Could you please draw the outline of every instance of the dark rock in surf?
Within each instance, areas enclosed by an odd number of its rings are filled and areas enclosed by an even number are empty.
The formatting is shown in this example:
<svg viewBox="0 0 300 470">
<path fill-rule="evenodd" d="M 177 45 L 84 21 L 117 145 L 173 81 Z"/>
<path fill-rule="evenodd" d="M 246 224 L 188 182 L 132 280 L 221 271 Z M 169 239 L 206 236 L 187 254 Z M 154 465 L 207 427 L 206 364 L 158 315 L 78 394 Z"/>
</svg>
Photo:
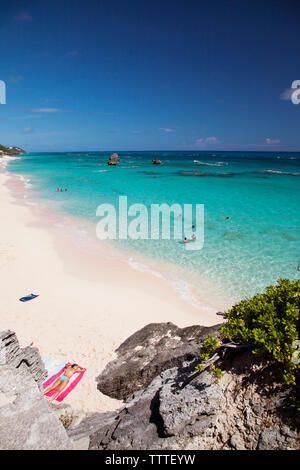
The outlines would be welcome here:
<svg viewBox="0 0 300 470">
<path fill-rule="evenodd" d="M 118 165 L 116 164 L 120 163 L 120 159 L 117 153 L 112 153 L 107 163 L 109 165 Z"/>
</svg>

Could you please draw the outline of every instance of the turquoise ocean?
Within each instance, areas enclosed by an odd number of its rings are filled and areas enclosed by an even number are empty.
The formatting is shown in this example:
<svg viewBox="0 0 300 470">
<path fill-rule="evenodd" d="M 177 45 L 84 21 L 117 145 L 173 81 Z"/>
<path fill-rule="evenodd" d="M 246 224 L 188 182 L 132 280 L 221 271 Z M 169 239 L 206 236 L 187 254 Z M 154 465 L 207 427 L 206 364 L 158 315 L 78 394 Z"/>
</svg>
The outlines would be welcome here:
<svg viewBox="0 0 300 470">
<path fill-rule="evenodd" d="M 117 245 L 126 251 L 137 252 L 153 259 L 170 263 L 180 267 L 196 278 L 200 275 L 213 283 L 219 289 L 237 300 L 255 294 L 282 277 L 300 279 L 300 153 L 240 152 L 125 152 L 118 152 L 121 162 L 117 167 L 106 166 L 110 152 L 29 153 L 9 162 L 7 171 L 24 175 L 29 179 L 31 195 L 35 194 L 52 208 L 97 223 L 96 210 L 99 204 L 110 203 L 118 208 L 119 196 L 128 196 L 128 204 L 142 203 L 149 209 L 151 204 L 204 204 L 205 221 L 204 228 L 204 245 L 202 250 L 188 252 L 178 240 L 115 240 Z M 163 165 L 151 165 L 154 157 L 162 159 Z M 58 187 L 68 191 L 57 192 Z"/>
</svg>

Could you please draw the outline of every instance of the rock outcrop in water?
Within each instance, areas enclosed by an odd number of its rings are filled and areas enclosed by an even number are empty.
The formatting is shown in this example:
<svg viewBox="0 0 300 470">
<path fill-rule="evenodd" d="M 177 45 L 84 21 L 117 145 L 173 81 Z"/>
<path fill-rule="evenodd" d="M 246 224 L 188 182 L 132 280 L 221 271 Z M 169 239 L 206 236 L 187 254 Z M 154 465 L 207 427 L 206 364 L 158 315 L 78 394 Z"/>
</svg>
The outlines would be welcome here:
<svg viewBox="0 0 300 470">
<path fill-rule="evenodd" d="M 98 378 L 98 388 L 109 391 L 111 397 L 125 397 L 135 386 L 140 389 L 129 397 L 123 407 L 116 412 L 92 414 L 67 433 L 75 440 L 89 435 L 89 448 L 102 450 L 137 449 L 184 449 L 188 450 L 203 449 L 299 449 L 299 441 L 296 428 L 299 423 L 295 417 L 295 411 L 290 408 L 289 391 L 282 384 L 277 366 L 265 360 L 257 359 L 248 351 L 233 351 L 221 360 L 223 375 L 219 380 L 206 371 L 200 374 L 195 371 L 195 366 L 199 361 L 199 351 L 200 339 L 204 334 L 204 327 L 195 327 L 180 329 L 172 324 L 149 325 L 126 340 L 118 350 L 118 358 L 109 364 Z M 215 335 L 218 327 L 205 331 Z M 179 360 L 177 365 L 172 364 L 172 355 Z M 111 383 L 108 378 L 109 373 L 114 375 Z M 164 350 L 169 357 L 169 363 L 164 354 Z M 195 337 L 191 334 L 195 329 Z M 103 378 L 103 386 L 99 383 Z M 126 347 L 130 353 L 126 354 Z"/>
<path fill-rule="evenodd" d="M 120 163 L 120 159 L 117 153 L 112 153 L 107 163 L 109 165 L 118 165 L 116 164 Z"/>
<path fill-rule="evenodd" d="M 8 330 L 0 334 L 0 450 L 38 450 L 73 449 L 74 445 L 60 422 L 51 411 L 50 406 L 43 397 L 41 392 L 43 380 L 48 376 L 37 349 L 29 347 L 21 349 L 14 332 Z"/>
</svg>

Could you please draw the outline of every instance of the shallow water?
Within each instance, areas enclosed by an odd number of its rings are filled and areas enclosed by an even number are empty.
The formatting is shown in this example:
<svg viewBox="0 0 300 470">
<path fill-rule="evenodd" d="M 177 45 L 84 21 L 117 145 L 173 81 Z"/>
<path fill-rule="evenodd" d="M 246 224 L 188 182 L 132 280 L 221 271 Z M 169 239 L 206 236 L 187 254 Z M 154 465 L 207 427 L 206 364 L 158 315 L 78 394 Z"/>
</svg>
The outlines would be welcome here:
<svg viewBox="0 0 300 470">
<path fill-rule="evenodd" d="M 177 240 L 116 240 L 118 245 L 150 256 L 157 259 L 170 262 L 185 269 L 197 279 L 199 274 L 211 281 L 220 289 L 236 299 L 252 295 L 282 277 L 299 278 L 297 267 L 300 262 L 300 153 L 228 152 L 118 152 L 122 162 L 116 167 L 108 167 L 106 163 L 110 152 L 77 152 L 79 153 L 27 154 L 10 162 L 7 169 L 12 172 L 22 174 L 30 178 L 30 189 L 41 197 L 53 208 L 97 222 L 96 211 L 98 204 L 111 203 L 117 208 L 120 194 L 128 196 L 128 204 L 143 203 L 148 208 L 154 203 L 204 204 L 205 215 L 204 248 L 198 251 L 189 251 Z M 155 156 L 164 162 L 162 166 L 153 166 L 151 162 Z M 58 187 L 68 191 L 55 192 Z"/>
</svg>

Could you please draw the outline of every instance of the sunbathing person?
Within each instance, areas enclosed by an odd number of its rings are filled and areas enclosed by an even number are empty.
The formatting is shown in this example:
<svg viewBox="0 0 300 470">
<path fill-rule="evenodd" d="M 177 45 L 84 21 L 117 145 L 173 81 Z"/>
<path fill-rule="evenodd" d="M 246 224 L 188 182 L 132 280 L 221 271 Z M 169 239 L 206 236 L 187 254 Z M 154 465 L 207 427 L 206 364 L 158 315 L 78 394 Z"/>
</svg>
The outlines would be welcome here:
<svg viewBox="0 0 300 470">
<path fill-rule="evenodd" d="M 45 395 L 52 391 L 52 390 L 57 389 L 56 391 L 51 398 L 51 402 L 55 400 L 60 393 L 62 392 L 69 382 L 70 378 L 76 373 L 84 372 L 86 370 L 85 369 L 76 364 L 72 364 L 72 366 L 70 363 L 66 364 L 64 375 L 61 375 L 53 384 L 53 385 L 48 388 L 44 391 L 43 395 Z"/>
</svg>

